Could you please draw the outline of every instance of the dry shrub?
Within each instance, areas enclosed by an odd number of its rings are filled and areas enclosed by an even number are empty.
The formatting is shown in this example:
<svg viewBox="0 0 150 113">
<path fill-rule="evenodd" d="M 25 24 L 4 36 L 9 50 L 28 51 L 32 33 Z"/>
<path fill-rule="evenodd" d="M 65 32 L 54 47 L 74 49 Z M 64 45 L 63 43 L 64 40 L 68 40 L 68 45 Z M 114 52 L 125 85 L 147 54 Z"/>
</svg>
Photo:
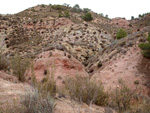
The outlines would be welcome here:
<svg viewBox="0 0 150 113">
<path fill-rule="evenodd" d="M 2 55 L 0 55 L 0 70 L 6 70 L 7 69 L 7 65 L 8 65 L 6 60 L 4 56 Z"/>
<path fill-rule="evenodd" d="M 10 101 L 6 101 L 5 103 L 0 103 L 0 113 L 25 113 L 23 111 L 24 109 L 22 105 L 18 102 L 18 99 L 16 99 L 12 100 L 10 103 Z"/>
<path fill-rule="evenodd" d="M 87 104 L 89 104 L 93 103 L 97 105 L 104 106 L 108 103 L 108 97 L 109 99 L 108 93 L 104 91 L 104 88 L 102 84 L 97 84 L 96 82 L 92 81 L 87 77 L 76 76 L 75 78 L 70 78 L 66 79 L 65 85 L 72 99 L 79 100 L 77 101 L 83 102 Z"/>
<path fill-rule="evenodd" d="M 32 91 L 28 92 L 25 96 L 24 100 L 22 102 L 23 105 L 25 106 L 24 113 L 53 113 L 55 105 L 54 104 L 54 100 L 48 93 L 44 96 L 41 94 L 42 93 L 37 90 L 39 89 L 35 89 Z"/>
<path fill-rule="evenodd" d="M 131 107 L 132 106 L 131 103 L 134 98 L 135 92 L 128 88 L 124 83 L 120 83 L 120 87 L 115 89 L 112 93 L 111 98 L 111 103 L 112 101 L 111 106 L 112 107 L 113 107 L 119 111 L 119 112 L 123 112 L 129 110 Z"/>
<path fill-rule="evenodd" d="M 34 87 L 37 87 L 40 92 L 44 95 L 50 94 L 53 98 L 55 96 L 57 91 L 56 88 L 56 81 L 54 79 L 53 67 L 51 72 L 51 74 L 47 68 L 46 73 L 46 77 L 40 82 L 37 81 L 34 73 L 34 67 L 32 62 L 31 66 L 32 78 L 32 83 Z"/>
<path fill-rule="evenodd" d="M 43 93 L 41 94 L 45 94 L 49 93 L 50 95 L 54 97 L 55 96 L 57 91 L 56 90 L 56 81 L 52 78 L 46 77 L 43 81 L 43 83 L 39 83 L 38 86 L 39 90 Z"/>
<path fill-rule="evenodd" d="M 131 111 L 129 112 L 136 113 L 150 113 L 150 98 L 146 96 L 143 96 L 143 98 L 141 98 L 141 102 L 137 104 L 139 105 L 134 107 L 133 107 Z"/>
<path fill-rule="evenodd" d="M 54 99 L 53 97 L 55 96 L 56 92 L 56 82 L 55 82 L 53 77 L 51 75 L 51 78 L 48 69 L 47 72 L 46 76 L 43 80 L 42 82 L 37 82 L 34 72 L 34 68 L 33 63 L 31 64 L 32 78 L 33 86 L 35 87 L 33 91 L 28 92 L 28 93 L 25 97 L 22 103 L 23 103 L 23 104 L 26 108 L 25 112 L 23 113 L 53 113 L 55 105 L 54 103 Z M 50 74 L 53 75 L 53 73 Z"/>
<path fill-rule="evenodd" d="M 13 73 L 16 77 L 17 75 L 17 77 L 20 81 L 24 82 L 25 78 L 25 76 L 24 75 L 30 64 L 30 60 L 26 58 L 22 59 L 19 55 L 14 56 L 11 60 L 11 68 L 13 71 Z"/>
</svg>

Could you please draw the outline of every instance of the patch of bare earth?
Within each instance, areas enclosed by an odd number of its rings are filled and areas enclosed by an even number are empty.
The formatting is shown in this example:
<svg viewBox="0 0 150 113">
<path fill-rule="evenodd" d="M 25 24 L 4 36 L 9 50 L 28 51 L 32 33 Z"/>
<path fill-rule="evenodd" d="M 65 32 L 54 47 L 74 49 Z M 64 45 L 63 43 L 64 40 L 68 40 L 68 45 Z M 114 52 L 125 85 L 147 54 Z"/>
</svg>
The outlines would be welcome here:
<svg viewBox="0 0 150 113">
<path fill-rule="evenodd" d="M 61 98 L 63 99 L 56 100 L 56 104 L 55 113 L 116 113 L 115 111 L 109 108 L 106 108 L 94 105 L 91 105 L 87 106 L 89 105 L 82 103 L 84 104 L 82 104 L 78 102 L 76 102 L 72 100 Z"/>
<path fill-rule="evenodd" d="M 21 96 L 22 98 L 25 94 L 25 92 L 31 88 L 29 85 L 23 83 L 19 83 L 17 79 L 14 76 L 6 74 L 7 73 L 1 72 L 0 73 L 0 105 L 6 106 L 10 105 L 10 106 L 15 104 L 13 103 L 20 103 Z M 6 77 L 1 77 L 4 76 Z"/>
<path fill-rule="evenodd" d="M 145 74 L 140 72 L 139 67 L 141 64 L 141 59 L 143 59 L 143 56 L 142 56 L 140 51 L 138 47 L 131 47 L 130 49 L 129 47 L 126 54 L 119 54 L 114 58 L 109 61 L 103 68 L 98 70 L 92 77 L 92 79 L 96 79 L 96 81 L 102 81 L 103 84 L 106 89 L 112 88 L 113 89 L 117 87 L 119 87 L 119 81 L 124 81 L 127 86 L 132 89 L 138 88 L 138 90 L 143 91 L 141 92 L 146 93 L 148 92 L 148 88 L 145 86 L 147 79 Z"/>
<path fill-rule="evenodd" d="M 38 81 L 42 81 L 47 75 L 51 77 L 54 77 L 55 82 L 56 80 L 56 85 L 59 86 L 61 86 L 63 84 L 66 77 L 75 77 L 76 75 L 87 76 L 89 76 L 88 75 L 81 63 L 68 53 L 64 53 L 63 51 L 55 50 L 54 51 L 50 51 L 44 52 L 39 55 L 37 59 L 35 59 L 34 63 L 34 67 L 33 71 L 36 78 Z M 26 81 L 31 81 L 32 73 L 31 73 L 32 71 L 29 71 L 26 78 L 28 80 Z"/>
</svg>

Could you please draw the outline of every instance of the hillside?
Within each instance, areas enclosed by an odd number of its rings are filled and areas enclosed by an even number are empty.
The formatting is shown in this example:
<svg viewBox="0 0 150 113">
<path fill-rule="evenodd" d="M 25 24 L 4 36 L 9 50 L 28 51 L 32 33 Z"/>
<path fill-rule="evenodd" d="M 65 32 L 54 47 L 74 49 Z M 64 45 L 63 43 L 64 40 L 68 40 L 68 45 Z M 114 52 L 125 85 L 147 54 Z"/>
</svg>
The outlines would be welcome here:
<svg viewBox="0 0 150 113">
<path fill-rule="evenodd" d="M 21 89 L 31 89 L 37 87 L 41 87 L 38 90 L 46 89 L 46 91 L 50 88 L 50 93 L 55 95 L 51 95 L 57 103 L 55 110 L 56 113 L 65 113 L 77 112 L 79 108 L 84 113 L 88 112 L 99 113 L 112 113 L 124 111 L 136 113 L 143 113 L 144 105 L 140 100 L 142 98 L 149 98 L 150 94 L 150 81 L 149 77 L 150 69 L 150 60 L 142 56 L 141 51 L 138 45 L 143 42 L 147 43 L 146 38 L 150 30 L 150 13 L 141 18 L 130 20 L 129 21 L 123 18 L 118 18 L 110 19 L 105 17 L 90 10 L 83 10 L 78 7 L 77 8 L 60 5 L 38 5 L 13 15 L 0 15 L 0 44 L 1 50 L 0 65 L 1 69 L 0 74 L 0 83 L 2 87 L 0 85 L 0 91 L 5 91 L 0 96 L 0 103 L 2 103 L 5 109 L 5 103 L 4 99 L 1 99 L 3 96 L 11 102 L 14 98 L 15 99 L 20 95 L 24 96 L 25 92 Z M 135 90 L 138 101 L 135 98 L 127 104 L 133 104 L 125 109 L 123 103 L 119 106 L 114 104 L 113 97 L 104 95 L 106 90 L 110 93 L 115 89 L 122 88 L 122 83 L 132 91 Z M 103 86 L 101 94 L 105 96 L 100 98 L 103 100 L 96 101 L 96 97 L 98 94 L 94 94 L 94 90 L 97 93 L 97 89 L 87 89 L 90 94 L 84 95 L 85 99 L 87 95 L 90 99 L 90 95 L 93 95 L 92 99 L 85 102 L 84 99 L 79 101 L 77 98 L 87 91 L 81 93 L 76 90 L 69 95 L 69 91 L 77 88 L 73 84 L 73 80 L 79 76 L 79 88 L 82 86 L 87 88 L 87 84 L 93 82 L 98 88 L 97 84 L 102 83 Z M 120 29 L 124 29 L 127 34 L 124 38 L 118 39 L 116 34 Z M 92 21 L 84 21 L 83 16 L 88 12 L 92 15 Z M 67 78 L 71 78 L 72 83 L 70 83 L 71 88 L 67 86 Z M 78 96 L 74 99 L 71 94 L 76 94 L 76 91 Z M 107 98 L 110 97 L 106 103 L 102 98 Z M 86 83 L 86 78 L 88 78 L 90 82 Z M 30 60 L 30 65 L 27 64 L 27 60 Z M 63 111 L 64 106 L 68 110 Z M 21 105 L 18 101 L 22 99 L 17 99 L 17 102 Z M 48 94 L 45 91 L 43 95 Z M 14 87 L 11 89 L 10 84 Z M 140 108 L 141 112 L 137 112 Z M 0 110 L 1 113 L 5 112 Z M 136 108 L 136 103 L 138 107 Z M 148 105 L 150 105 L 149 101 Z"/>
</svg>

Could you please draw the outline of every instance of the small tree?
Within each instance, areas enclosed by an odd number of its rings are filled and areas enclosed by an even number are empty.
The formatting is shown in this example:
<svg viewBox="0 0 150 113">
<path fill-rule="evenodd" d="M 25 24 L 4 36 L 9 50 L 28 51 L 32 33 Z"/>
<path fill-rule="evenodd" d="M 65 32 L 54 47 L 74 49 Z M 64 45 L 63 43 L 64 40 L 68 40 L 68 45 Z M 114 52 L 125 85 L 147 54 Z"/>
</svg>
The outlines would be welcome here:
<svg viewBox="0 0 150 113">
<path fill-rule="evenodd" d="M 143 43 L 139 44 L 139 46 L 142 51 L 143 56 L 149 58 L 150 58 L 150 32 L 147 39 L 148 42 L 147 43 Z"/>
<path fill-rule="evenodd" d="M 105 18 L 108 18 L 108 15 L 105 15 Z"/>
<path fill-rule="evenodd" d="M 102 13 L 99 14 L 103 17 L 104 17 L 104 14 Z"/>
<path fill-rule="evenodd" d="M 135 19 L 134 18 L 134 16 L 131 16 L 131 20 Z"/>
<path fill-rule="evenodd" d="M 142 16 L 140 13 L 138 17 L 141 18 Z"/>
<path fill-rule="evenodd" d="M 121 29 L 117 32 L 116 37 L 118 39 L 120 39 L 127 36 L 127 34 L 125 30 L 123 29 Z"/>
<path fill-rule="evenodd" d="M 86 21 L 90 21 L 94 19 L 93 18 L 91 14 L 92 13 L 86 13 L 83 17 L 82 15 L 82 19 Z"/>
<path fill-rule="evenodd" d="M 73 5 L 72 11 L 78 13 L 80 13 L 82 10 L 78 4 L 77 3 L 74 7 Z"/>
<path fill-rule="evenodd" d="M 83 13 L 87 13 L 91 11 L 91 9 L 85 8 L 83 8 Z"/>
</svg>

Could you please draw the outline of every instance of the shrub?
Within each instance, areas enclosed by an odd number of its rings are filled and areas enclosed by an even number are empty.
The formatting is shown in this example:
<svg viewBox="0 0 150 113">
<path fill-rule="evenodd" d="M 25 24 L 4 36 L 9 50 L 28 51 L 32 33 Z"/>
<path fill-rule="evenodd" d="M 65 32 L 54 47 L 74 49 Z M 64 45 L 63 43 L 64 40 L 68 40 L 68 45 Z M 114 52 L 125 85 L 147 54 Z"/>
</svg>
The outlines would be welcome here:
<svg viewBox="0 0 150 113">
<path fill-rule="evenodd" d="M 100 60 L 97 65 L 99 68 L 102 67 L 102 62 Z"/>
<path fill-rule="evenodd" d="M 64 13 L 62 13 L 61 9 L 59 12 L 59 17 L 63 17 L 70 18 L 70 16 L 69 11 L 64 11 Z"/>
<path fill-rule="evenodd" d="M 45 8 L 45 5 L 43 4 L 40 6 L 43 8 Z"/>
<path fill-rule="evenodd" d="M 0 55 L 0 70 L 6 70 L 7 69 L 7 65 L 8 65 L 6 60 L 4 56 L 2 55 Z"/>
<path fill-rule="evenodd" d="M 126 37 L 127 35 L 126 31 L 123 29 L 121 29 L 117 32 L 116 37 L 118 39 L 120 39 Z"/>
<path fill-rule="evenodd" d="M 90 79 L 88 78 L 77 76 L 75 78 L 71 79 L 72 78 L 66 79 L 65 85 L 68 90 L 69 93 L 72 99 L 79 100 L 77 101 L 83 102 L 87 104 L 93 103 L 97 105 L 103 106 L 107 104 L 108 100 L 108 93 L 104 91 L 104 88 L 102 84 L 97 84 L 96 82 L 88 80 Z"/>
<path fill-rule="evenodd" d="M 120 88 L 116 88 L 112 94 L 112 104 L 115 108 L 119 110 L 119 112 L 123 112 L 129 110 L 131 107 L 131 101 L 133 100 L 134 96 L 134 91 L 131 91 L 131 89 L 129 89 L 126 85 L 121 82 Z"/>
<path fill-rule="evenodd" d="M 11 60 L 11 65 L 10 63 L 11 67 L 12 71 L 13 69 L 13 74 L 18 77 L 19 80 L 23 82 L 25 80 L 25 76 L 24 75 L 30 64 L 30 60 L 26 58 L 24 59 L 23 59 L 19 56 L 18 55 L 14 56 Z"/>
<path fill-rule="evenodd" d="M 83 17 L 82 15 L 82 19 L 86 21 L 90 21 L 94 19 L 93 18 L 91 14 L 92 13 L 86 13 Z"/>
<path fill-rule="evenodd" d="M 131 16 L 131 20 L 135 19 L 134 18 L 134 16 Z"/>
<path fill-rule="evenodd" d="M 68 56 L 69 60 L 71 57 L 71 55 L 69 53 Z"/>
<path fill-rule="evenodd" d="M 143 56 L 149 58 L 150 58 L 150 32 L 147 39 L 148 42 L 147 43 L 143 43 L 139 44 L 139 46 L 142 51 Z"/>
<path fill-rule="evenodd" d="M 108 15 L 105 15 L 105 18 L 109 18 Z"/>
<path fill-rule="evenodd" d="M 31 93 L 31 91 L 26 94 L 24 100 L 23 98 L 22 103 L 25 107 L 24 113 L 53 113 L 54 107 L 55 107 L 54 104 L 54 99 L 48 94 L 44 96 L 37 90 L 33 90 Z"/>
<path fill-rule="evenodd" d="M 70 16 L 69 11 L 65 11 L 64 13 L 64 17 L 65 17 L 69 18 Z"/>
<path fill-rule="evenodd" d="M 143 108 L 142 111 L 143 109 L 142 113 L 150 113 L 150 98 L 149 98 L 145 101 L 148 101 L 143 104 Z"/>
<path fill-rule="evenodd" d="M 50 95 L 54 97 L 55 96 L 57 91 L 56 90 L 56 81 L 52 78 L 49 79 L 48 75 L 49 76 L 47 73 L 47 77 L 43 79 L 42 83 L 40 83 L 38 84 L 38 88 L 42 93 L 44 95 L 49 93 Z"/>
<path fill-rule="evenodd" d="M 83 8 L 83 13 L 87 13 L 91 11 L 91 9 L 85 8 Z"/>
<path fill-rule="evenodd" d="M 32 63 L 31 67 L 32 79 L 32 84 L 33 86 L 38 88 L 38 90 L 42 93 L 40 94 L 47 95 L 48 94 L 53 97 L 56 95 L 57 90 L 56 87 L 57 89 L 56 85 L 56 81 L 54 80 L 54 76 L 53 69 L 52 67 L 51 74 L 47 68 L 46 70 L 45 68 L 44 73 L 46 77 L 40 82 L 37 81 L 34 73 L 34 67 Z"/>
<path fill-rule="evenodd" d="M 56 10 L 64 10 L 65 9 L 64 6 L 60 5 L 52 5 L 51 7 Z"/>
<path fill-rule="evenodd" d="M 138 84 L 140 83 L 139 80 L 135 80 L 134 83 L 135 84 L 139 85 Z"/>
<path fill-rule="evenodd" d="M 82 11 L 82 10 L 78 4 L 74 5 L 76 6 L 72 6 L 74 7 L 70 10 L 77 13 L 83 12 Z"/>
</svg>

